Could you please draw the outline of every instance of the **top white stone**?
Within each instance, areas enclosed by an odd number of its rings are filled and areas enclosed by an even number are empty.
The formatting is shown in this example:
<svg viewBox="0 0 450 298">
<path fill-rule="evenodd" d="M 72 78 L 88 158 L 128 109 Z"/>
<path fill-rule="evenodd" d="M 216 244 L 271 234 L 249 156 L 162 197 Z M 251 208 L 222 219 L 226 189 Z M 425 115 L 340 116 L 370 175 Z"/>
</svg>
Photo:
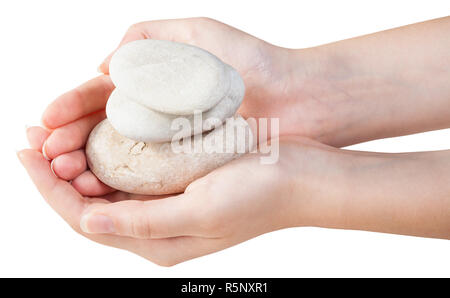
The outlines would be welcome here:
<svg viewBox="0 0 450 298">
<path fill-rule="evenodd" d="M 145 107 L 164 113 L 179 115 L 187 115 L 192 114 L 196 111 L 207 111 L 228 95 L 231 83 L 230 73 L 226 64 L 210 53 L 200 48 L 185 44 L 168 41 L 146 39 L 128 43 L 119 48 L 113 56 L 110 63 L 110 76 L 117 89 Z"/>
</svg>

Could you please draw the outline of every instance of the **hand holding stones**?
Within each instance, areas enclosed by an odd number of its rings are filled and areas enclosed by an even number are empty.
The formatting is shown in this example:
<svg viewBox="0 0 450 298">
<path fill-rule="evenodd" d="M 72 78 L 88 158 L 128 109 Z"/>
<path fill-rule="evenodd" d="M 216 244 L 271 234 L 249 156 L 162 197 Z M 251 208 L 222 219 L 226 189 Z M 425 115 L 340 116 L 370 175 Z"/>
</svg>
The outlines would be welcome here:
<svg viewBox="0 0 450 298">
<path fill-rule="evenodd" d="M 104 183 L 116 189 L 133 193 L 152 195 L 182 192 L 189 183 L 252 149 L 253 136 L 248 124 L 239 116 L 233 116 L 243 100 L 245 89 L 244 84 L 238 72 L 207 51 L 193 46 L 169 41 L 153 40 L 139 40 L 124 45 L 113 56 L 110 65 L 111 78 L 116 87 L 108 100 L 106 108 L 107 119 L 98 124 L 91 133 L 86 146 L 87 160 L 92 172 Z M 191 127 L 178 132 L 172 128 L 173 121 L 181 116 Z M 174 152 L 172 143 L 183 140 L 192 140 L 184 152 Z M 203 121 L 200 125 L 200 130 L 194 130 L 195 113 L 201 113 Z M 201 139 L 200 151 L 194 149 L 195 141 Z M 213 128 L 231 117 L 232 123 Z M 241 135 L 233 131 L 245 131 Z M 225 148 L 234 148 L 231 152 Z"/>
</svg>

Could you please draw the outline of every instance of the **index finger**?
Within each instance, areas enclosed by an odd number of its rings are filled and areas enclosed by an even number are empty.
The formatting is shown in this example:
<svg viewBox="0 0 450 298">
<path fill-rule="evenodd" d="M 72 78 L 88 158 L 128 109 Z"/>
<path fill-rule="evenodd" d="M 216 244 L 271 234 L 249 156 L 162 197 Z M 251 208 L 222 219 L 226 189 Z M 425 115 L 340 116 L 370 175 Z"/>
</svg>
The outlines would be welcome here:
<svg viewBox="0 0 450 298">
<path fill-rule="evenodd" d="M 87 115 L 105 108 L 106 103 L 110 95 L 114 88 L 114 86 L 109 76 L 101 75 L 60 96 L 49 105 L 45 111 L 42 118 L 42 122 L 47 128 L 54 129 L 74 121 Z"/>
</svg>

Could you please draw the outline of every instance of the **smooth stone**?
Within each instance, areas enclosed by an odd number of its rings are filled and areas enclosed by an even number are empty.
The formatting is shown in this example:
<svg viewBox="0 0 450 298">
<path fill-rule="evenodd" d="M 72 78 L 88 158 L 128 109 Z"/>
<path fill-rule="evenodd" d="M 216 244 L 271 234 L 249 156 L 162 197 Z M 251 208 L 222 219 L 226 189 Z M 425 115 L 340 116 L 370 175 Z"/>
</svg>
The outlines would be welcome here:
<svg viewBox="0 0 450 298">
<path fill-rule="evenodd" d="M 191 182 L 207 174 L 213 170 L 237 158 L 243 154 L 252 150 L 254 145 L 253 134 L 247 122 L 238 115 L 233 125 L 228 126 L 236 130 L 233 137 L 226 133 L 228 124 L 224 124 L 208 133 L 188 138 L 191 142 L 190 147 L 188 142 L 184 143 L 187 147 L 194 148 L 194 138 L 201 137 L 202 142 L 201 152 L 179 153 L 174 152 L 170 142 L 164 143 L 148 143 L 131 140 L 119 134 L 106 119 L 99 123 L 92 131 L 88 139 L 86 146 L 87 161 L 92 172 L 104 183 L 116 189 L 126 192 L 138 194 L 153 195 L 170 194 L 183 192 Z M 235 149 L 224 153 L 213 152 L 224 148 L 228 145 Z M 237 129 L 245 129 L 245 138 L 237 138 Z M 224 142 L 216 141 L 223 137 Z M 236 150 L 240 144 L 241 151 Z"/>
<path fill-rule="evenodd" d="M 117 132 L 126 137 L 137 141 L 150 142 L 166 142 L 171 141 L 176 134 L 180 138 L 192 135 L 194 131 L 194 115 L 182 116 L 158 112 L 137 102 L 123 94 L 121 90 L 115 89 L 110 96 L 106 106 L 106 113 L 108 119 Z M 225 119 L 233 116 L 241 103 L 245 92 L 245 87 L 239 75 L 235 70 L 230 71 L 232 78 L 230 92 L 220 101 L 210 109 L 201 114 L 204 124 L 198 131 L 207 131 L 210 126 L 207 119 L 215 118 L 224 123 Z M 171 126 L 174 120 L 181 117 L 187 118 L 192 128 L 184 133 L 177 134 L 177 130 L 172 130 Z"/>
<path fill-rule="evenodd" d="M 159 112 L 180 115 L 188 115 L 198 111 L 204 112 L 216 105 L 231 92 L 231 77 L 234 70 L 215 56 L 208 52 L 195 46 L 169 41 L 146 39 L 128 43 L 119 48 L 112 57 L 109 68 L 111 78 L 116 87 L 124 94 L 145 106 Z"/>
</svg>

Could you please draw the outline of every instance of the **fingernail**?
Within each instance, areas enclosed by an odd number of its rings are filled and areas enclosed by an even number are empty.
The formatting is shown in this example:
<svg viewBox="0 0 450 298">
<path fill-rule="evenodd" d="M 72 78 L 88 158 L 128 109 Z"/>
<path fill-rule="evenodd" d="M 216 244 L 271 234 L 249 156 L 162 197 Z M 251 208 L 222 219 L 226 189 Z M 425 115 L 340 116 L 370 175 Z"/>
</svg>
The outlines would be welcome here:
<svg viewBox="0 0 450 298">
<path fill-rule="evenodd" d="M 25 137 L 28 145 L 30 145 L 29 134 L 28 136 L 28 131 L 31 126 L 26 124 L 25 127 Z"/>
<path fill-rule="evenodd" d="M 104 215 L 95 215 L 87 214 L 82 217 L 80 222 L 80 226 L 83 231 L 87 233 L 94 233 L 92 234 L 101 233 L 114 233 L 115 231 L 114 225 L 111 219 L 108 217 Z"/>
<path fill-rule="evenodd" d="M 28 124 L 25 124 L 25 128 L 26 132 L 29 128 L 35 127 L 39 127 L 41 125 L 37 124 L 32 125 Z"/>
<path fill-rule="evenodd" d="M 57 177 L 58 177 L 55 172 L 53 166 L 54 160 L 52 160 L 50 164 L 50 167 L 53 174 Z"/>
<path fill-rule="evenodd" d="M 46 141 L 45 141 L 42 147 L 42 153 L 45 159 L 49 161 L 52 160 L 47 156 L 46 149 Z"/>
</svg>

